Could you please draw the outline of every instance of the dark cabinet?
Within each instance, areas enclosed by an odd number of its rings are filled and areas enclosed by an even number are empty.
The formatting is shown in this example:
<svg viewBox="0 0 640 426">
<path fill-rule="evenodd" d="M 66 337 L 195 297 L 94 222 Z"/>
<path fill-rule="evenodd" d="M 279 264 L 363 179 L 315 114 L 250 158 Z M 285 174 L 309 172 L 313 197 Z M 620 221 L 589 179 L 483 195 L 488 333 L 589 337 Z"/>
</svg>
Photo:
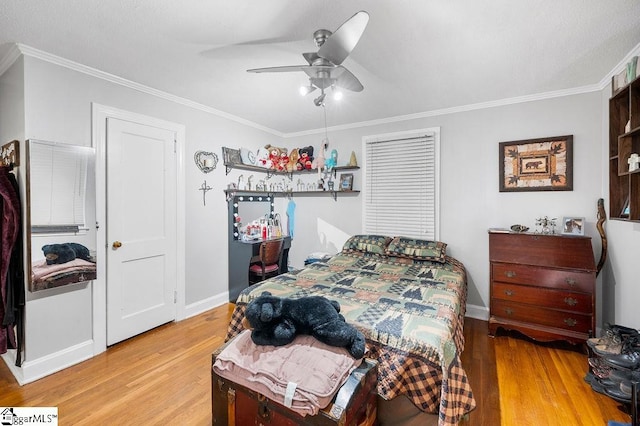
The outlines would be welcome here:
<svg viewBox="0 0 640 426">
<path fill-rule="evenodd" d="M 564 340 L 580 344 L 595 333 L 595 289 L 596 269 L 590 238 L 582 236 L 546 235 L 529 233 L 515 234 L 489 231 L 490 280 L 490 307 L 489 334 L 493 336 L 500 327 L 510 330 L 516 330 L 536 340 L 543 341 Z"/>
</svg>

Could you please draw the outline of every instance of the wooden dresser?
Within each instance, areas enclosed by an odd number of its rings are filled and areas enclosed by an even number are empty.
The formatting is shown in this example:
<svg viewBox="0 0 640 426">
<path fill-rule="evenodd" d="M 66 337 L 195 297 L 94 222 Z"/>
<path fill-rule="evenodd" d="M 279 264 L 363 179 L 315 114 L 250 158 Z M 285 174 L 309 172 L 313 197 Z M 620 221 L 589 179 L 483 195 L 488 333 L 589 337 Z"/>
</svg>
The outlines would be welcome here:
<svg viewBox="0 0 640 426">
<path fill-rule="evenodd" d="M 506 233 L 489 230 L 490 281 L 490 308 L 489 333 L 492 337 L 499 327 L 520 332 L 538 341 L 566 340 L 572 343 L 581 343 L 595 334 L 595 290 L 596 270 L 590 237 L 557 235 L 545 235 L 529 233 Z"/>
</svg>

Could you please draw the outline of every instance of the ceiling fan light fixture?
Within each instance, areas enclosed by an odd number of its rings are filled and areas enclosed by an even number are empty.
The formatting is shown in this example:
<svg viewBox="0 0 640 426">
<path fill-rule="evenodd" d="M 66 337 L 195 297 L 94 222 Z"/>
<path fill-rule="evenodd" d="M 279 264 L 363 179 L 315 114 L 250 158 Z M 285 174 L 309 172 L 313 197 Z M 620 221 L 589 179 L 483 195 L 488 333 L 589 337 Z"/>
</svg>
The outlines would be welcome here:
<svg viewBox="0 0 640 426">
<path fill-rule="evenodd" d="M 301 86 L 299 90 L 301 96 L 305 96 L 312 92 L 317 88 L 310 84 L 307 86 Z"/>
<path fill-rule="evenodd" d="M 333 92 L 333 99 L 337 101 L 340 101 L 343 97 L 343 92 L 339 89 L 335 89 L 334 87 Z"/>
<path fill-rule="evenodd" d="M 317 106 L 323 106 L 326 95 L 327 94 L 323 91 L 321 95 L 314 99 L 314 104 Z"/>
</svg>

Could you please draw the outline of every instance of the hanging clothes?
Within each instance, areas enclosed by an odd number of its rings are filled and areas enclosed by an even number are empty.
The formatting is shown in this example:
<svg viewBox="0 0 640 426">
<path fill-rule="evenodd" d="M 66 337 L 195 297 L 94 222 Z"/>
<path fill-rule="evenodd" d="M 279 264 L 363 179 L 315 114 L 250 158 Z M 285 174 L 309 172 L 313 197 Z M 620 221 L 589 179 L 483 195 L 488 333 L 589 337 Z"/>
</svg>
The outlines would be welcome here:
<svg viewBox="0 0 640 426">
<path fill-rule="evenodd" d="M 0 171 L 0 207 L 1 211 L 0 232 L 0 292 L 2 299 L 0 306 L 0 354 L 5 353 L 8 348 L 17 349 L 16 365 L 21 365 L 21 349 L 23 334 L 24 286 L 24 274 L 22 260 L 21 209 L 17 181 L 9 166 L 1 166 Z"/>
</svg>

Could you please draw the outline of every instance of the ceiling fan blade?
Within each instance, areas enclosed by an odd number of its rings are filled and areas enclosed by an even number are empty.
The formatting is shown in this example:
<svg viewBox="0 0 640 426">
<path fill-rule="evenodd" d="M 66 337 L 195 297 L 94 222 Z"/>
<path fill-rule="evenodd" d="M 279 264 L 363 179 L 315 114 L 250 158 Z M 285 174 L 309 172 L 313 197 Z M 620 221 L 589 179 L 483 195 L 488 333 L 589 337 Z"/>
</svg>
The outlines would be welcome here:
<svg viewBox="0 0 640 426">
<path fill-rule="evenodd" d="M 287 66 L 271 67 L 251 69 L 247 70 L 247 72 L 257 73 L 274 72 L 290 72 L 305 71 L 305 69 L 310 67 L 306 65 L 298 65 L 296 66 Z"/>
<path fill-rule="evenodd" d="M 369 14 L 364 11 L 360 11 L 342 24 L 322 45 L 318 51 L 318 56 L 328 60 L 336 65 L 340 65 L 355 47 L 362 35 L 369 21 Z"/>
<path fill-rule="evenodd" d="M 339 66 L 338 69 L 341 69 L 341 72 L 335 74 L 336 82 L 336 86 L 348 90 L 356 92 L 361 92 L 364 88 L 360 82 L 352 73 L 342 66 Z"/>
</svg>

